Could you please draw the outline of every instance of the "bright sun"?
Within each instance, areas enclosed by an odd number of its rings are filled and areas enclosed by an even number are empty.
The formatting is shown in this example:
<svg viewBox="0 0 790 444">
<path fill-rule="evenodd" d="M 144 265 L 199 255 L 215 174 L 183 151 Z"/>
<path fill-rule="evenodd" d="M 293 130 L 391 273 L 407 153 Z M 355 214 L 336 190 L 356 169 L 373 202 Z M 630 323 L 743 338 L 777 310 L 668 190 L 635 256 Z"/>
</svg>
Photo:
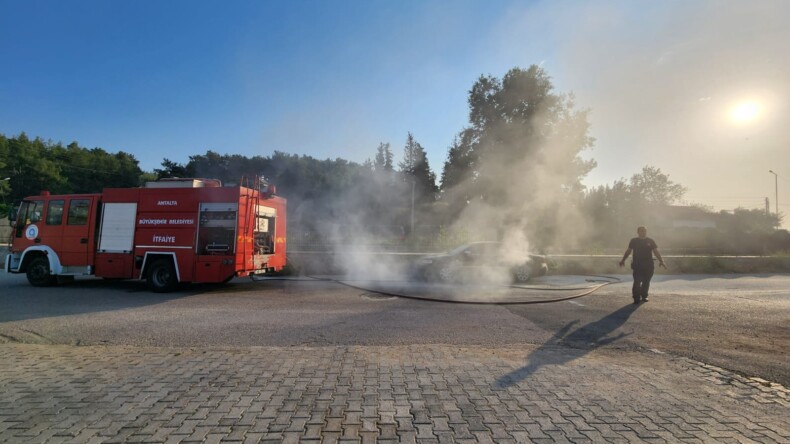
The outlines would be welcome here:
<svg viewBox="0 0 790 444">
<path fill-rule="evenodd" d="M 740 102 L 732 108 L 730 112 L 730 118 L 737 123 L 747 123 L 756 119 L 760 113 L 760 107 L 758 103 L 752 101 Z"/>
</svg>

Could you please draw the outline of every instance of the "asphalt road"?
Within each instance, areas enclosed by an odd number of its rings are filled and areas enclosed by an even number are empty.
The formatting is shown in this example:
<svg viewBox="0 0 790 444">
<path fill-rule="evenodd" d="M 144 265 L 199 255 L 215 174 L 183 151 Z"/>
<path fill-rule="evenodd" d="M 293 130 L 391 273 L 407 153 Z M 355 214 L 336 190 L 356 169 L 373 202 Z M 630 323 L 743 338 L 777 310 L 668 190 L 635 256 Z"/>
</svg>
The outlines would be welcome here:
<svg viewBox="0 0 790 444">
<path fill-rule="evenodd" d="M 688 357 L 748 376 L 755 376 L 790 386 L 790 275 L 657 276 L 651 289 L 651 302 L 635 306 L 630 301 L 630 276 L 621 276 L 623 283 L 606 286 L 585 297 L 556 303 L 524 305 L 470 305 L 396 298 L 324 281 L 278 281 L 256 282 L 237 280 L 226 285 L 193 285 L 168 295 L 150 294 L 141 282 L 109 282 L 98 279 L 79 279 L 73 283 L 51 288 L 32 288 L 23 276 L 0 273 L 0 341 L 49 344 L 205 347 L 450 344 L 493 346 L 523 344 L 566 348 L 577 358 L 597 349 L 661 352 Z M 465 294 L 476 294 L 484 301 L 491 293 L 503 298 L 501 288 L 465 287 Z M 584 278 L 564 278 L 565 284 L 584 283 Z M 415 294 L 425 294 L 426 287 L 411 287 Z M 407 284 L 398 283 L 401 291 Z"/>
</svg>

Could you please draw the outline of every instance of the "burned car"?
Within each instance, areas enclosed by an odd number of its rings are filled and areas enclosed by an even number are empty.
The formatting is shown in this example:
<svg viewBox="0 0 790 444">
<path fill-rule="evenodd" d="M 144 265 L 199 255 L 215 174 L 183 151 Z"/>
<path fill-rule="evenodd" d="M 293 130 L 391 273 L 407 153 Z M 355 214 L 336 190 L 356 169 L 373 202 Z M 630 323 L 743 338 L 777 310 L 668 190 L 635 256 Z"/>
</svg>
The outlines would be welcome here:
<svg viewBox="0 0 790 444">
<path fill-rule="evenodd" d="M 512 282 L 525 282 L 534 277 L 545 275 L 549 271 L 545 256 L 520 252 L 510 251 L 502 242 L 475 242 L 460 246 L 444 254 L 425 256 L 417 261 L 414 268 L 414 273 L 418 278 L 435 281 L 453 282 L 487 280 L 508 280 Z"/>
</svg>

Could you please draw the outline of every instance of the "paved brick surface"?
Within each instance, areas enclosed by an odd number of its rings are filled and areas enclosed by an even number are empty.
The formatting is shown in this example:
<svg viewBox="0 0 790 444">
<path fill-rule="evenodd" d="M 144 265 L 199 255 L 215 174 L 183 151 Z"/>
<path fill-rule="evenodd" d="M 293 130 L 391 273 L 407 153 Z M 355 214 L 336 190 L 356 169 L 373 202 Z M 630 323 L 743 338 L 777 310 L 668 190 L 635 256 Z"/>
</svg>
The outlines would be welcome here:
<svg viewBox="0 0 790 444">
<path fill-rule="evenodd" d="M 207 349 L 54 346 L 50 345 L 0 344 L 0 442 L 411 442 L 428 443 L 597 442 L 790 442 L 790 391 L 765 380 L 744 378 L 719 368 L 681 358 L 647 352 L 584 351 L 546 346 L 491 348 L 432 345 L 425 346 Z"/>
</svg>

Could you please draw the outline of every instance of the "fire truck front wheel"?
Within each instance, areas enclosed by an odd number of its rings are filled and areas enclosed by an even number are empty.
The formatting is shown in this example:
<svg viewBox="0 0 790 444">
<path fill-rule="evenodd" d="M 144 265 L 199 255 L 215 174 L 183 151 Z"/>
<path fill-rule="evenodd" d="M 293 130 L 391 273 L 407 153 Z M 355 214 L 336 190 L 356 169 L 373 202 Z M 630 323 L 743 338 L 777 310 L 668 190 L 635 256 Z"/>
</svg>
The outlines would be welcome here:
<svg viewBox="0 0 790 444">
<path fill-rule="evenodd" d="M 51 274 L 49 262 L 47 258 L 39 255 L 31 260 L 26 269 L 26 275 L 30 284 L 37 287 L 43 287 L 50 286 L 56 283 L 56 277 Z"/>
<path fill-rule="evenodd" d="M 159 293 L 168 292 L 174 290 L 178 284 L 177 276 L 172 262 L 169 260 L 160 259 L 152 263 L 148 271 L 147 280 L 148 287 L 151 291 Z"/>
</svg>

